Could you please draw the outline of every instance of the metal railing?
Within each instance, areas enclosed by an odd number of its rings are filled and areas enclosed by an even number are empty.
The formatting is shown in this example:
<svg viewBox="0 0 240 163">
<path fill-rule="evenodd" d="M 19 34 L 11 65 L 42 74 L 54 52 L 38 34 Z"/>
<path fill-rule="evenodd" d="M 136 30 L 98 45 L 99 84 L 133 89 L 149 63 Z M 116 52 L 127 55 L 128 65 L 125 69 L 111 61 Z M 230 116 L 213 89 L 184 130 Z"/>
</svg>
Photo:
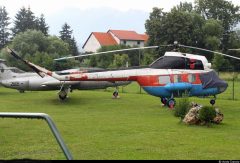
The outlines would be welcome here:
<svg viewBox="0 0 240 163">
<path fill-rule="evenodd" d="M 4 112 L 0 112 L 0 118 L 17 118 L 34 119 L 44 119 L 47 123 L 56 139 L 64 154 L 67 160 L 73 160 L 73 158 L 70 152 L 64 142 L 58 130 L 50 116 L 44 113 L 14 113 Z"/>
</svg>

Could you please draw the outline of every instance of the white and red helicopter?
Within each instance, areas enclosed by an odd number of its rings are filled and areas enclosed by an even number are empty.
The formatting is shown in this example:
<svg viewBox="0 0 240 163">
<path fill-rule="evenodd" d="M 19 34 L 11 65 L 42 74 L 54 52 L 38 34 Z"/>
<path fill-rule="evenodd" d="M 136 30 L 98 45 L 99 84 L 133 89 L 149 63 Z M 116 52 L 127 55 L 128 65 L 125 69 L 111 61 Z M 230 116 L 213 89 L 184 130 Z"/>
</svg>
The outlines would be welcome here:
<svg viewBox="0 0 240 163">
<path fill-rule="evenodd" d="M 159 58 L 147 67 L 131 68 L 112 70 L 108 70 L 87 72 L 77 71 L 72 73 L 61 75 L 41 67 L 23 59 L 18 55 L 13 50 L 9 49 L 10 54 L 16 58 L 22 61 L 30 67 L 41 76 L 48 75 L 60 81 L 135 81 L 149 94 L 161 98 L 162 103 L 172 108 L 175 106 L 176 102 L 174 97 L 180 97 L 184 94 L 191 96 L 203 97 L 208 96 L 215 96 L 210 102 L 213 106 L 215 103 L 216 95 L 225 91 L 228 86 L 227 82 L 221 80 L 213 69 L 211 69 L 211 63 L 209 63 L 205 56 L 183 53 L 175 51 L 166 52 L 164 56 Z M 84 55 L 68 57 L 57 59 L 58 60 L 102 54 L 111 53 L 141 49 L 146 49 L 159 48 L 162 46 L 149 46 L 151 47 L 133 48 L 112 51 L 95 53 Z M 175 43 L 174 45 L 166 45 L 170 46 L 188 48 L 206 51 L 240 60 L 240 58 L 221 53 L 199 48 L 179 44 Z"/>
</svg>

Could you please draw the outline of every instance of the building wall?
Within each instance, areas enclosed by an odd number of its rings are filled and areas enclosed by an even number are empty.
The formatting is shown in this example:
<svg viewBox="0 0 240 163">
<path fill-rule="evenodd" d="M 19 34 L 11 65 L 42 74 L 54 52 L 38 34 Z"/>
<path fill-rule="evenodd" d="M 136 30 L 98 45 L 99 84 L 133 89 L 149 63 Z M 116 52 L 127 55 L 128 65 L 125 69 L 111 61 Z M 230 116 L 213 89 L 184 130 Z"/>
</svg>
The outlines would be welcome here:
<svg viewBox="0 0 240 163">
<path fill-rule="evenodd" d="M 121 40 L 117 37 L 111 32 L 109 32 L 116 41 L 118 44 L 130 46 L 131 47 L 136 46 L 140 47 L 144 47 L 144 41 L 139 41 L 139 43 L 138 45 L 138 41 L 130 40 L 125 40 L 127 41 Z"/>
<path fill-rule="evenodd" d="M 110 33 L 117 43 L 120 44 L 120 40 L 111 32 L 110 31 L 107 33 Z"/>
<path fill-rule="evenodd" d="M 144 41 L 136 41 L 124 40 L 126 41 L 122 40 L 121 40 L 120 44 L 132 47 L 136 46 L 139 47 L 144 47 Z"/>
<path fill-rule="evenodd" d="M 96 52 L 100 47 L 101 49 L 101 44 L 99 42 L 93 34 L 92 33 L 90 37 L 87 41 L 83 49 L 84 49 L 85 52 Z M 126 45 L 126 46 L 135 47 L 144 47 L 145 43 L 144 41 L 140 41 L 128 40 L 121 40 L 117 37 L 111 32 L 107 32 L 110 33 L 115 40 L 116 40 L 117 44 Z"/>
<path fill-rule="evenodd" d="M 100 44 L 94 35 L 92 34 L 85 45 L 83 49 L 84 49 L 85 52 L 97 52 L 98 49 L 102 47 L 101 46 Z"/>
</svg>

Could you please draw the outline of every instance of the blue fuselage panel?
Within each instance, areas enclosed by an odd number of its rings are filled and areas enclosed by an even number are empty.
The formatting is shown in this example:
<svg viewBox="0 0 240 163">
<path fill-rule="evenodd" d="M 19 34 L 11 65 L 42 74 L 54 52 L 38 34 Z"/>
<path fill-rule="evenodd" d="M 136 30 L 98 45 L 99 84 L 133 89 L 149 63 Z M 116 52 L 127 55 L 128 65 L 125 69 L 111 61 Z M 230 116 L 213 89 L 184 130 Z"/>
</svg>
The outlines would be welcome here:
<svg viewBox="0 0 240 163">
<path fill-rule="evenodd" d="M 174 96 L 180 96 L 183 92 L 188 94 L 190 96 L 206 96 L 215 95 L 220 93 L 218 89 L 219 88 L 213 88 L 203 89 L 202 84 L 198 84 L 180 83 L 172 83 L 164 86 L 147 86 L 142 88 L 148 93 L 148 94 L 159 97 L 171 97 L 174 93 Z"/>
</svg>

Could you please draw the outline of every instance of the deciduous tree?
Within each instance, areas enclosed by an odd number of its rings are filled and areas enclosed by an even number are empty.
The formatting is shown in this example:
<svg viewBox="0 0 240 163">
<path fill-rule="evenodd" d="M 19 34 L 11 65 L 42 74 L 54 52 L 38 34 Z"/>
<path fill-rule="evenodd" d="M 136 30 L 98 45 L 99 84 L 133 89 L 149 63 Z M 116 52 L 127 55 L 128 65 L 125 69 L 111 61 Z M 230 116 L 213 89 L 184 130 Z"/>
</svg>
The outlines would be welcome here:
<svg viewBox="0 0 240 163">
<path fill-rule="evenodd" d="M 200 14 L 206 19 L 213 19 L 221 21 L 223 26 L 224 32 L 222 36 L 222 48 L 225 52 L 231 45 L 229 44 L 230 34 L 233 30 L 235 26 L 239 23 L 240 19 L 240 6 L 235 6 L 231 1 L 223 0 L 197 0 L 195 1 L 196 7 L 196 11 Z"/>
<path fill-rule="evenodd" d="M 9 46 L 13 49 L 18 52 L 19 55 L 28 60 L 47 68 L 47 69 L 54 70 L 61 70 L 74 67 L 78 64 L 77 63 L 76 61 L 66 61 L 59 63 L 60 62 L 55 62 L 54 59 L 65 56 L 69 54 L 69 49 L 68 47 L 69 45 L 57 37 L 55 36 L 46 36 L 40 31 L 32 30 L 28 30 L 25 32 L 23 32 L 17 35 Z M 23 64 L 21 62 L 17 61 L 8 55 L 3 55 L 2 53 L 2 57 L 4 57 L 8 61 L 10 65 L 26 70 L 31 70 Z"/>
</svg>

